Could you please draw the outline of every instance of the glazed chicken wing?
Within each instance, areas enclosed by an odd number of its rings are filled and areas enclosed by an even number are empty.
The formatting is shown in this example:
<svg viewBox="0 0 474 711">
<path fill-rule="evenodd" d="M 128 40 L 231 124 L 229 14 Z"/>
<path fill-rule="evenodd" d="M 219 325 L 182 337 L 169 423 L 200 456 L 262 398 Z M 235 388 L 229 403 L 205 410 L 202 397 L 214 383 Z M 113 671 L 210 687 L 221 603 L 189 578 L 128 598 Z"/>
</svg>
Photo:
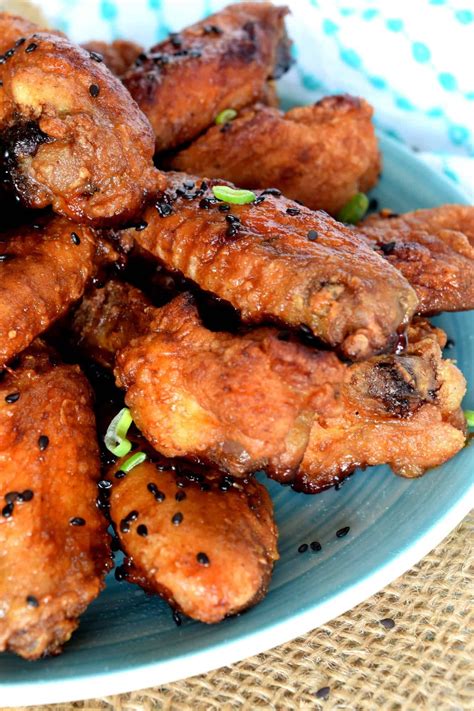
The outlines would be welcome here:
<svg viewBox="0 0 474 711">
<path fill-rule="evenodd" d="M 154 140 L 151 127 L 119 80 L 112 75 L 103 62 L 61 36 L 36 31 L 18 39 L 4 55 L 5 61 L 0 64 L 0 140 L 4 179 L 28 208 L 41 208 L 51 205 L 55 211 L 77 221 L 98 224 L 114 224 L 131 218 L 141 207 L 148 193 L 162 187 L 164 182 L 152 162 Z"/>
<path fill-rule="evenodd" d="M 117 383 L 126 389 L 126 401 L 135 422 L 148 441 L 165 456 L 209 462 L 232 475 L 242 476 L 263 468 L 274 478 L 311 493 L 332 485 L 359 466 L 388 463 L 398 473 L 410 477 L 449 459 L 464 445 L 464 420 L 459 408 L 465 389 L 464 377 L 450 361 L 442 361 L 438 333 L 427 324 L 409 330 L 413 342 L 405 355 L 382 356 L 351 366 L 340 361 L 334 353 L 310 348 L 273 328 L 259 328 L 243 334 L 210 331 L 202 325 L 191 296 L 185 294 L 158 310 L 147 335 L 137 338 L 116 356 Z"/>
<path fill-rule="evenodd" d="M 204 289 L 231 303 L 246 322 L 279 321 L 295 327 L 306 325 L 317 336 L 352 359 L 364 358 L 389 348 L 396 342 L 398 329 L 409 321 L 417 306 L 416 295 L 403 276 L 352 231 L 322 212 L 314 212 L 270 191 L 262 191 L 254 203 L 230 206 L 215 199 L 211 190 L 211 185 L 222 185 L 222 181 L 205 181 L 178 173 L 168 173 L 168 190 L 143 213 L 144 229 L 129 231 L 141 248 L 160 260 L 169 270 L 177 270 Z"/>
<path fill-rule="evenodd" d="M 92 57 L 97 59 L 96 55 L 102 57 L 104 62 L 110 71 L 115 75 L 120 77 L 132 66 L 135 61 L 143 52 L 143 48 L 139 45 L 130 41 L 119 39 L 109 43 L 98 41 L 90 41 L 81 45 L 91 53 Z"/>
<path fill-rule="evenodd" d="M 10 650 L 28 659 L 35 659 L 45 654 L 57 654 L 78 625 L 78 617 L 104 586 L 104 576 L 110 565 L 109 541 L 106 531 L 107 523 L 96 506 L 99 460 L 91 393 L 88 383 L 77 366 L 58 365 L 38 342 L 22 354 L 15 370 L 4 372 L 0 384 L 0 495 L 2 500 L 0 522 L 0 650 Z"/>
<path fill-rule="evenodd" d="M 419 299 L 418 313 L 431 314 L 442 311 L 460 311 L 474 308 L 474 207 L 465 205 L 445 205 L 437 208 L 419 210 L 401 215 L 385 214 L 371 216 L 359 225 L 360 231 L 378 247 L 382 255 L 402 273 L 414 288 Z"/>
<path fill-rule="evenodd" d="M 326 97 L 312 106 L 294 108 L 285 114 L 274 108 L 258 106 L 242 110 L 235 119 L 221 126 L 214 126 L 171 159 L 169 164 L 173 169 L 213 178 L 224 178 L 243 188 L 264 188 L 270 185 L 278 188 L 289 198 L 300 201 L 312 209 L 322 209 L 335 215 L 356 192 L 365 192 L 374 186 L 380 172 L 380 156 L 372 122 L 372 108 L 363 100 L 345 95 Z"/>
<path fill-rule="evenodd" d="M 123 78 L 125 85 L 149 119 L 155 132 L 157 152 L 173 148 L 193 139 L 210 126 L 221 111 L 230 107 L 237 109 L 266 98 L 269 81 L 282 75 L 290 65 L 289 44 L 283 23 L 288 8 L 274 6 L 269 3 L 239 3 L 230 6 L 198 23 L 170 36 L 167 40 L 151 48 L 145 59 L 139 58 L 139 65 L 130 69 Z"/>
<path fill-rule="evenodd" d="M 192 473 L 180 476 L 170 469 L 158 470 L 152 461 L 145 461 L 119 480 L 111 474 L 112 490 L 110 501 L 110 514 L 122 547 L 127 556 L 123 573 L 127 580 L 138 584 L 150 593 L 158 593 L 176 609 L 195 619 L 208 623 L 214 623 L 256 604 L 266 593 L 273 566 L 278 557 L 277 534 L 270 497 L 264 487 L 256 480 L 233 482 L 219 474 L 206 471 L 206 480 Z"/>
<path fill-rule="evenodd" d="M 0 235 L 0 367 L 27 346 L 55 320 L 66 313 L 71 304 L 80 298 L 89 279 L 94 273 L 98 256 L 95 235 L 90 228 L 74 224 L 63 218 L 39 218 L 37 222 Z"/>
</svg>

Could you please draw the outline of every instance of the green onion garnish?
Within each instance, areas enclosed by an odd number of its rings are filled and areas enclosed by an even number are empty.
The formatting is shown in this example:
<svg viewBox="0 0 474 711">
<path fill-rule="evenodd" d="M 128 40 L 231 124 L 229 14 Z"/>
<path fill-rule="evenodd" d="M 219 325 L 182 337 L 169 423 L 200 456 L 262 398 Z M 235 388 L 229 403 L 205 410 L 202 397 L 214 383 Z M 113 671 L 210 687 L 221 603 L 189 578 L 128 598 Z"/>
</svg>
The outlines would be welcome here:
<svg viewBox="0 0 474 711">
<path fill-rule="evenodd" d="M 225 109 L 218 114 L 215 119 L 215 125 L 219 125 L 227 123 L 233 120 L 237 115 L 237 111 L 231 108 L 227 108 L 229 109 Z"/>
<path fill-rule="evenodd" d="M 132 444 L 126 437 L 129 428 L 132 422 L 132 417 L 128 408 L 123 408 L 112 420 L 107 430 L 104 440 L 107 449 L 116 456 L 121 457 L 125 456 L 130 451 Z"/>
<path fill-rule="evenodd" d="M 369 198 L 363 193 L 357 193 L 350 198 L 350 199 L 341 209 L 337 214 L 337 219 L 343 223 L 352 224 L 358 223 L 364 216 L 367 211 L 369 204 Z"/>
<path fill-rule="evenodd" d="M 256 197 L 255 193 L 249 190 L 240 189 L 236 189 L 223 185 L 222 185 L 212 187 L 212 192 L 217 199 L 228 203 L 240 205 L 246 204 L 255 201 Z"/>
<path fill-rule="evenodd" d="M 465 410 L 464 412 L 468 428 L 474 428 L 474 410 Z"/>
<path fill-rule="evenodd" d="M 137 466 L 142 463 L 147 459 L 147 455 L 143 452 L 135 452 L 132 456 L 127 459 L 124 463 L 120 465 L 120 470 L 127 473 Z"/>
</svg>

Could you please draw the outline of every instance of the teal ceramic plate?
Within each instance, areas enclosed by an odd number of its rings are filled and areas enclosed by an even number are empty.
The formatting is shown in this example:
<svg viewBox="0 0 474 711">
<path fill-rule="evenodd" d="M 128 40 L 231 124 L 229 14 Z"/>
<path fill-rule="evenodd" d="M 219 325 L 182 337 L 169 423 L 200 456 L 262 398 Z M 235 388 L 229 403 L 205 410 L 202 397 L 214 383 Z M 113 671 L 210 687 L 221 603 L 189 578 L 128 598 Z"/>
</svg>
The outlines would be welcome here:
<svg viewBox="0 0 474 711">
<path fill-rule="evenodd" d="M 448 463 L 418 480 L 402 480 L 383 467 L 357 473 L 338 491 L 332 490 L 314 497 L 298 494 L 270 482 L 280 534 L 281 560 L 277 563 L 267 599 L 250 611 L 213 627 L 188 621 L 176 628 L 168 608 L 161 600 L 148 597 L 136 587 L 110 579 L 103 594 L 87 609 L 79 629 L 60 657 L 29 663 L 6 653 L 0 657 L 0 704 L 6 706 L 59 702 L 117 693 L 164 683 L 219 667 L 275 646 L 309 630 L 350 609 L 408 569 L 446 536 L 468 511 L 473 501 L 474 446 L 467 447 Z M 401 211 L 467 200 L 457 189 L 396 143 L 383 138 L 384 168 L 382 180 L 374 194 L 382 205 Z M 474 410 L 474 313 L 443 315 L 437 320 L 456 344 L 448 356 L 456 359 L 472 387 L 464 405 Z M 320 540 L 322 552 L 297 554 L 300 543 Z M 349 535 L 337 539 L 336 530 L 350 525 Z"/>
</svg>

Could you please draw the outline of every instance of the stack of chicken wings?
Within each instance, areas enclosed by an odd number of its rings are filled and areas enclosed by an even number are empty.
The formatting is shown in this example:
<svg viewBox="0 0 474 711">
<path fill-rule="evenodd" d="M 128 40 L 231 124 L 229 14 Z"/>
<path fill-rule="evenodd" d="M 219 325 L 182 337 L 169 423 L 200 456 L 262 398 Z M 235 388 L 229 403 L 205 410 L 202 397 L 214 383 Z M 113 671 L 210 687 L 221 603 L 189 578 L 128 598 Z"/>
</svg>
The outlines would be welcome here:
<svg viewBox="0 0 474 711">
<path fill-rule="evenodd" d="M 163 597 L 176 611 L 210 624 L 250 607 L 266 594 L 277 555 L 277 532 L 270 498 L 256 471 L 310 495 L 339 484 L 357 468 L 387 463 L 398 476 L 415 477 L 453 457 L 466 443 L 466 422 L 460 406 L 466 381 L 453 362 L 442 357 L 447 336 L 426 319 L 432 314 L 474 307 L 474 207 L 452 205 L 400 215 L 384 211 L 355 225 L 336 219 L 348 201 L 377 184 L 381 163 L 370 104 L 352 96 L 335 96 L 282 113 L 274 83 L 292 65 L 284 8 L 265 3 L 238 3 L 176 34 L 145 52 L 132 42 L 74 44 L 63 34 L 6 14 L 0 15 L 0 142 L 2 219 L 0 241 L 0 647 L 30 659 L 59 652 L 77 626 L 79 616 L 102 589 L 116 549 L 126 554 L 114 576 Z"/>
</svg>

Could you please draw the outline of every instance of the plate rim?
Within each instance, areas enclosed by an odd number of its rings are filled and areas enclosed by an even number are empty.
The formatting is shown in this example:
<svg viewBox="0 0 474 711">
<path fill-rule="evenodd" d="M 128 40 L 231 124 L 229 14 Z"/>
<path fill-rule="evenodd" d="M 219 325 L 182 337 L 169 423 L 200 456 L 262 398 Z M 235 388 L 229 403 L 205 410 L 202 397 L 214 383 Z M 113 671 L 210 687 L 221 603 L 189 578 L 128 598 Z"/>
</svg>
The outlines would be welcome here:
<svg viewBox="0 0 474 711">
<path fill-rule="evenodd" d="M 312 630 L 350 610 L 383 588 L 412 567 L 441 542 L 462 520 L 474 505 L 474 480 L 462 493 L 457 501 L 420 534 L 415 534 L 414 539 L 386 562 L 322 602 L 318 603 L 277 623 L 271 622 L 259 627 L 253 632 L 217 642 L 205 648 L 186 652 L 171 659 L 146 662 L 132 669 L 94 672 L 81 674 L 71 679 L 42 680 L 0 683 L 2 702 L 11 707 L 70 702 L 124 693 L 172 682 L 211 671 L 274 648 Z M 378 132 L 382 155 L 388 150 L 396 153 L 417 168 L 421 166 L 429 175 L 433 182 L 456 196 L 456 202 L 463 204 L 472 204 L 462 189 L 421 159 L 404 145 L 384 134 Z M 189 668 L 192 661 L 192 674 L 186 673 Z"/>
</svg>

